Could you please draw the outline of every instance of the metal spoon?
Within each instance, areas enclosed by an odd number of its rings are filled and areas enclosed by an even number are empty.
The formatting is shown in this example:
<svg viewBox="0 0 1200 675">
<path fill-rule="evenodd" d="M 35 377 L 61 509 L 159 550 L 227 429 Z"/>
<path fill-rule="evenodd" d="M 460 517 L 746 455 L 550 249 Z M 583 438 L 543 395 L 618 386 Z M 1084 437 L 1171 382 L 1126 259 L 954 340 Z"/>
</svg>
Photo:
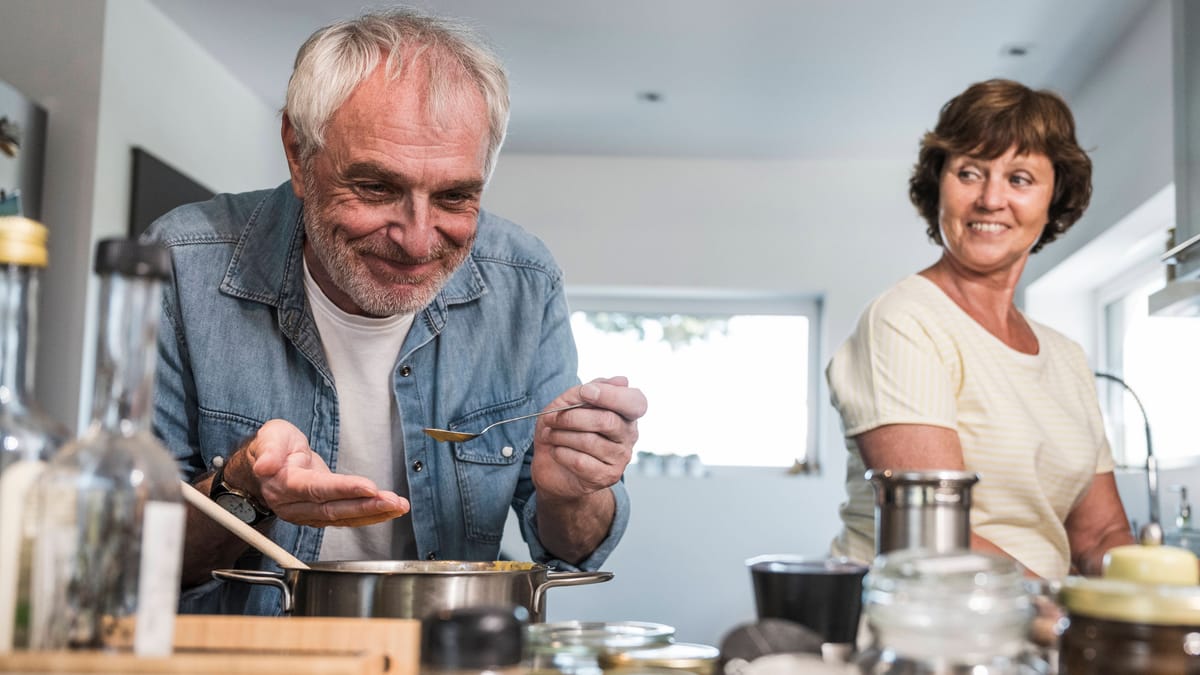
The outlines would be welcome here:
<svg viewBox="0 0 1200 675">
<path fill-rule="evenodd" d="M 433 428 L 423 428 L 424 433 L 439 441 L 446 442 L 464 442 L 475 438 L 485 433 L 494 427 L 511 422 L 556 412 L 568 410 L 585 406 L 585 402 L 572 405 L 511 418 L 495 422 L 477 432 L 464 432 Z"/>
</svg>

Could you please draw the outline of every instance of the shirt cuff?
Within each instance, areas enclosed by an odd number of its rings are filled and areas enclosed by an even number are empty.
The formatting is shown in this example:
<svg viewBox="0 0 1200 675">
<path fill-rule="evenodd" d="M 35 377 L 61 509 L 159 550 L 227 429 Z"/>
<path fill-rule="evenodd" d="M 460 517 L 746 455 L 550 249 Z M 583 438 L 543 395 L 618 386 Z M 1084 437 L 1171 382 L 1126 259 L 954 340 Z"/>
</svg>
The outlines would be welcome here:
<svg viewBox="0 0 1200 675">
<path fill-rule="evenodd" d="M 554 569 L 564 571 L 595 571 L 601 567 L 620 541 L 628 524 L 630 509 L 629 497 L 623 479 L 611 487 L 615 504 L 613 521 L 607 536 L 588 557 L 576 565 L 557 558 L 543 547 L 538 534 L 536 517 L 537 501 L 536 491 L 529 497 L 521 517 L 521 526 L 530 551 L 531 559 L 536 562 L 545 564 Z"/>
</svg>

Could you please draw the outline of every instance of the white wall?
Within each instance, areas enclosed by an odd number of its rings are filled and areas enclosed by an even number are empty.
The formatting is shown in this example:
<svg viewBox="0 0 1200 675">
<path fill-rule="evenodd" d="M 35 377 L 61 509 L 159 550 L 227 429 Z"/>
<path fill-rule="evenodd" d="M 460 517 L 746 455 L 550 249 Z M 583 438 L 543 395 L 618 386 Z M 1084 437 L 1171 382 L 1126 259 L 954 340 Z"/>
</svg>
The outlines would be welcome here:
<svg viewBox="0 0 1200 675">
<path fill-rule="evenodd" d="M 48 123 L 42 219 L 49 229 L 49 269 L 42 275 L 36 394 L 51 415 L 69 425 L 74 425 L 78 409 L 82 346 L 96 167 L 100 95 L 100 65 L 105 3 L 68 0 L 41 0 L 37 2 L 6 3 L 0 15 L 0 77 L 48 110 Z"/>
<path fill-rule="evenodd" d="M 502 157 L 484 206 L 523 225 L 546 241 L 565 271 L 568 284 L 674 288 L 756 290 L 825 294 L 824 342 L 836 346 L 849 334 L 867 302 L 891 284 L 933 261 L 937 254 L 907 198 L 908 162 L 813 162 L 711 161 L 511 155 Z M 634 510 L 628 533 L 605 567 L 616 575 L 605 585 L 551 590 L 548 606 L 551 619 L 656 620 L 676 626 L 680 639 L 714 644 L 735 624 L 754 619 L 753 597 L 744 559 L 767 552 L 824 555 L 839 526 L 837 507 L 844 498 L 845 452 L 838 419 L 822 387 L 818 447 L 824 471 L 821 476 L 788 476 L 773 470 L 726 470 L 704 479 L 676 479 L 627 475 Z M 755 393 L 713 392 L 714 397 Z"/>
<path fill-rule="evenodd" d="M 0 77 L 46 107 L 49 113 L 44 220 L 50 229 L 50 266 L 42 290 L 36 393 L 53 416 L 72 427 L 87 422 L 90 393 L 91 369 L 94 292 L 90 262 L 95 240 L 127 233 L 132 146 L 139 145 L 218 192 L 268 187 L 286 179 L 275 114 L 147 1 L 81 2 L 70 0 L 6 3 L 0 23 Z"/>
</svg>

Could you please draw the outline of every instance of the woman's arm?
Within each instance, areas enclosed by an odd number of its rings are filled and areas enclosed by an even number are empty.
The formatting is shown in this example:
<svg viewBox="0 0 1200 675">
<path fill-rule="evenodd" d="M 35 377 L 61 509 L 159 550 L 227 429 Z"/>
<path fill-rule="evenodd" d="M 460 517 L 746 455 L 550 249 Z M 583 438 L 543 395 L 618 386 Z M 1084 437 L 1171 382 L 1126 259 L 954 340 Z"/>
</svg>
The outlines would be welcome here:
<svg viewBox="0 0 1200 675">
<path fill-rule="evenodd" d="M 1073 565 L 1081 574 L 1091 576 L 1100 575 L 1104 554 L 1112 547 L 1135 543 L 1130 526 L 1117 490 L 1113 472 L 1097 473 L 1088 490 L 1072 510 L 1065 521 Z"/>
<path fill-rule="evenodd" d="M 864 463 L 867 467 L 875 469 L 910 470 L 965 470 L 965 465 L 960 440 L 956 431 L 945 427 L 913 424 L 895 424 L 878 427 L 855 437 Z M 970 546 L 972 550 L 988 552 L 1016 559 L 996 544 L 972 532 Z M 1027 576 L 1036 576 L 1022 566 Z"/>
</svg>

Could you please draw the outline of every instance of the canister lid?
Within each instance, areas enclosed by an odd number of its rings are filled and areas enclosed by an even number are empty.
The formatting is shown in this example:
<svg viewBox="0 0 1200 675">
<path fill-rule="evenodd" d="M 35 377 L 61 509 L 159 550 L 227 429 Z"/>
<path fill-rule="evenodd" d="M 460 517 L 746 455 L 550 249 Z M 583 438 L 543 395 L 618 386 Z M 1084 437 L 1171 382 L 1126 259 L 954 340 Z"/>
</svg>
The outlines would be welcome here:
<svg viewBox="0 0 1200 675">
<path fill-rule="evenodd" d="M 534 649 L 543 647 L 553 649 L 576 646 L 594 648 L 598 650 L 647 648 L 653 645 L 668 644 L 673 638 L 675 630 L 672 626 L 658 623 L 633 621 L 596 622 L 588 621 L 566 621 L 529 625 L 528 638 Z"/>
<path fill-rule="evenodd" d="M 448 670 L 476 669 L 482 670 L 519 664 L 523 656 L 524 623 L 528 615 L 527 611 L 518 607 L 472 607 L 440 611 L 422 621 L 420 661 L 427 666 Z"/>
<path fill-rule="evenodd" d="M 1100 619 L 1141 624 L 1191 626 L 1200 627 L 1200 586 L 1189 586 L 1141 583 L 1117 579 L 1070 577 L 1063 582 L 1060 598 L 1069 613 Z"/>
<path fill-rule="evenodd" d="M 97 274 L 119 274 L 125 276 L 166 280 L 170 277 L 172 266 L 169 252 L 161 244 L 143 243 L 133 239 L 105 239 L 97 243 L 94 269 Z"/>
<path fill-rule="evenodd" d="M 10 264 L 37 267 L 46 267 L 48 259 L 46 244 L 48 231 L 46 227 L 37 221 L 21 216 L 0 216 L 0 264 Z"/>
<path fill-rule="evenodd" d="M 691 643 L 673 643 L 668 645 L 652 648 L 610 652 L 599 655 L 598 664 L 606 671 L 632 672 L 644 669 L 665 669 L 695 673 L 699 675 L 710 675 L 715 672 L 720 652 L 715 646 Z"/>
</svg>

